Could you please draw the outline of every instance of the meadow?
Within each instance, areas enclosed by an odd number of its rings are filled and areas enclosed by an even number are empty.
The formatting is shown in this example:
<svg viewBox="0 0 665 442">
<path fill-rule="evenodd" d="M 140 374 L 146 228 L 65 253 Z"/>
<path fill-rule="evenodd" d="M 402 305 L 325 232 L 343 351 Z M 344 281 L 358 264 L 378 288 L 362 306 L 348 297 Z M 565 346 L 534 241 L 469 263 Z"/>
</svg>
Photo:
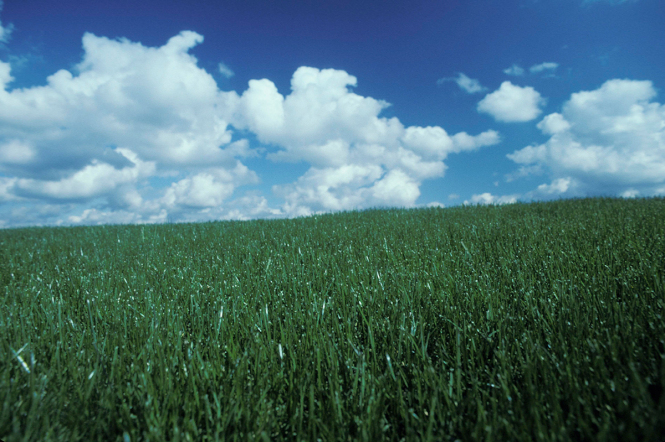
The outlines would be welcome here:
<svg viewBox="0 0 665 442">
<path fill-rule="evenodd" d="M 665 198 L 624 199 L 596 198 L 495 206 L 356 211 L 294 219 L 190 224 L 5 229 L 0 234 L 0 439 L 7 441 L 139 441 L 350 440 L 521 441 L 662 440 L 665 430 Z"/>
</svg>

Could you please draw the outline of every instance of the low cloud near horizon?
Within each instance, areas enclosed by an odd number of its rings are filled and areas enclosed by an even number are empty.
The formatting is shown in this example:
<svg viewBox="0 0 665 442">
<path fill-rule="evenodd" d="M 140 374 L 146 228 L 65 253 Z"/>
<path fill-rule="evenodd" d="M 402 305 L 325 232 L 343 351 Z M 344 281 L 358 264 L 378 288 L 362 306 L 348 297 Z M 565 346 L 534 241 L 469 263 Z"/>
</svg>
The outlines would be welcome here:
<svg viewBox="0 0 665 442">
<path fill-rule="evenodd" d="M 526 146 L 507 155 L 508 159 L 520 166 L 515 172 L 506 176 L 507 181 L 533 176 L 545 176 L 549 181 L 524 194 L 494 195 L 490 193 L 475 194 L 464 204 L 503 204 L 523 200 L 537 200 L 567 197 L 580 197 L 591 194 L 613 195 L 626 198 L 661 196 L 665 195 L 665 106 L 653 101 L 658 94 L 650 80 L 613 79 L 607 81 L 595 90 L 573 93 L 563 105 L 561 113 L 555 112 L 547 115 L 535 125 L 548 139 L 545 143 Z"/>
<path fill-rule="evenodd" d="M 500 135 L 490 129 L 474 136 L 463 132 L 451 135 L 439 126 L 404 126 L 396 117 L 386 118 L 379 115 L 389 104 L 384 101 L 355 94 L 349 89 L 357 84 L 356 78 L 341 70 L 299 67 L 293 75 L 290 94 L 283 96 L 269 79 L 252 80 L 242 94 L 220 90 L 212 75 L 201 68 L 189 50 L 204 41 L 202 35 L 185 30 L 160 47 L 149 47 L 125 39 L 113 40 L 87 33 L 83 37 L 83 58 L 73 71 L 61 70 L 48 77 L 46 86 L 11 90 L 11 64 L 0 62 L 0 202 L 16 206 L 5 225 L 55 223 L 130 223 L 203 220 L 306 215 L 317 212 L 386 205 L 415 206 L 423 180 L 445 176 L 447 155 L 498 144 Z M 305 162 L 310 168 L 294 182 L 273 186 L 273 193 L 285 202 L 278 207 L 270 207 L 264 195 L 252 191 L 238 196 L 238 188 L 261 182 L 261 176 L 246 165 L 247 159 L 263 156 L 274 162 Z M 250 131 L 261 143 L 271 146 L 267 154 L 251 147 L 243 132 Z"/>
<path fill-rule="evenodd" d="M 280 91 L 270 78 L 251 79 L 242 91 L 220 89 L 235 72 L 218 60 L 209 73 L 190 51 L 205 41 L 201 34 L 184 30 L 156 48 L 126 39 L 111 39 L 85 32 L 81 60 L 76 66 L 50 74 L 44 85 L 14 89 L 15 59 L 0 62 L 0 226 L 128 223 L 293 217 L 333 211 L 381 207 L 443 206 L 442 199 L 423 190 L 429 180 L 446 179 L 450 155 L 477 152 L 475 159 L 496 148 L 512 170 L 493 171 L 491 193 L 469 181 L 436 187 L 448 200 L 472 204 L 497 204 L 592 195 L 635 197 L 665 195 L 665 107 L 658 100 L 658 89 L 649 79 L 609 79 L 549 102 L 529 81 L 546 91 L 542 78 L 553 76 L 559 64 L 548 60 L 525 69 L 515 64 L 503 72 L 516 77 L 489 88 L 463 73 L 436 83 L 453 81 L 467 94 L 454 96 L 464 106 L 480 125 L 472 134 L 462 131 L 453 134 L 433 123 L 407 126 L 396 116 L 385 117 L 389 102 L 354 92 L 359 79 L 344 70 L 301 66 L 293 70 L 289 91 Z M 0 40 L 8 41 L 13 26 L 0 23 Z M 497 177 L 504 173 L 505 183 L 523 180 L 509 191 L 500 186 Z M 519 144 L 509 135 L 514 133 L 537 134 Z M 477 167 L 472 159 L 454 174 Z M 417 113 L 403 119 L 417 122 Z"/>
<path fill-rule="evenodd" d="M 568 101 L 563 104 L 561 113 L 552 113 L 544 117 L 537 125 L 543 134 L 550 137 L 545 143 L 527 146 L 508 155 L 510 159 L 521 166 L 522 175 L 547 170 L 553 180 L 551 184 L 540 186 L 533 195 L 580 195 L 591 192 L 627 196 L 649 196 L 665 194 L 665 106 L 653 101 L 657 93 L 651 81 L 620 79 L 607 80 L 596 90 L 573 93 Z"/>
</svg>

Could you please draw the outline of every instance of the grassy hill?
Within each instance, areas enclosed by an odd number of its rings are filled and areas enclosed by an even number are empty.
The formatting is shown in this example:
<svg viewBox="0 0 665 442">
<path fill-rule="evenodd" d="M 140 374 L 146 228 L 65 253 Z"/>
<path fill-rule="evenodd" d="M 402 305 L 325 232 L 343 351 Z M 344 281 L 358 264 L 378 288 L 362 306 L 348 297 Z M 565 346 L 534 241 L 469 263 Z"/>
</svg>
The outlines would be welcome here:
<svg viewBox="0 0 665 442">
<path fill-rule="evenodd" d="M 559 440 L 660 440 L 665 431 L 665 198 L 631 200 L 590 199 L 498 206 L 350 212 L 296 219 L 196 224 L 17 229 L 0 231 L 0 438 L 7 441 L 422 440 L 452 441 Z"/>
</svg>

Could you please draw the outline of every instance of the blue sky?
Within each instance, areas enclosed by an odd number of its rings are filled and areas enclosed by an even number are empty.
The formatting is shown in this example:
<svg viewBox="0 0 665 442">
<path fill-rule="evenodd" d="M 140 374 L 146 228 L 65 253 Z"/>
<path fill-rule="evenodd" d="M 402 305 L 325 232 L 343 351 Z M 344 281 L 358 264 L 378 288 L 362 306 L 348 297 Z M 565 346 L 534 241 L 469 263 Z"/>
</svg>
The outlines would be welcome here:
<svg viewBox="0 0 665 442">
<path fill-rule="evenodd" d="M 0 11 L 0 226 L 101 224 L 289 217 L 372 207 L 422 207 L 430 205 L 493 204 L 599 195 L 631 197 L 665 195 L 665 25 L 665 4 L 660 0 L 612 0 L 330 1 L 145 1 L 86 1 L 6 0 Z"/>
</svg>

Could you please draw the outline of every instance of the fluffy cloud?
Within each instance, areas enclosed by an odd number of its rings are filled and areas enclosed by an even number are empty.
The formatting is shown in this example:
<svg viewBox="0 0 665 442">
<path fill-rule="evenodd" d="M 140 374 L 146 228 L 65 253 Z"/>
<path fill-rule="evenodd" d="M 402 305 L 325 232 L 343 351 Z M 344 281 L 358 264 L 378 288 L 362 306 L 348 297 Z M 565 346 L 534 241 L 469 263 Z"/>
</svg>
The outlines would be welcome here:
<svg viewBox="0 0 665 442">
<path fill-rule="evenodd" d="M 233 92 L 221 92 L 210 74 L 197 66 L 197 59 L 187 52 L 204 39 L 192 31 L 184 31 L 169 40 L 164 46 L 153 48 L 123 39 L 113 40 L 87 33 L 82 37 L 84 56 L 73 71 L 61 70 L 47 78 L 46 86 L 10 90 L 6 87 L 13 81 L 10 63 L 0 62 L 0 172 L 4 174 L 1 199 L 5 201 L 78 201 L 83 203 L 101 199 L 105 201 L 102 207 L 69 218 L 75 221 L 93 220 L 96 213 L 120 213 L 120 219 L 135 222 L 154 218 L 165 210 L 176 211 L 183 207 L 202 208 L 217 204 L 230 197 L 237 186 L 258 181 L 256 174 L 245 167 L 238 159 L 253 155 L 245 139 L 232 142 L 232 133 L 228 123 L 240 98 Z M 151 177 L 184 175 L 181 180 L 164 190 L 161 197 L 145 200 L 143 194 L 155 194 L 148 181 Z"/>
<path fill-rule="evenodd" d="M 83 37 L 84 58 L 76 68 L 77 76 L 63 69 L 48 77 L 46 86 L 6 91 L 6 86 L 11 80 L 8 63 L 0 65 L 0 140 L 18 140 L 33 147 L 35 154 L 31 162 L 20 167 L 21 174 L 60 173 L 64 166 L 80 168 L 94 160 L 102 161 L 105 154 L 121 158 L 111 152 L 116 147 L 128 148 L 145 160 L 156 161 L 165 167 L 221 164 L 235 166 L 232 156 L 228 155 L 219 147 L 232 141 L 224 115 L 218 109 L 228 107 L 226 101 L 237 99 L 234 93 L 226 94 L 219 92 L 213 78 L 196 64 L 196 59 L 186 52 L 204 39 L 199 34 L 186 31 L 172 38 L 161 48 L 150 48 L 125 40 L 118 41 L 87 34 Z M 2 165 L 5 170 L 18 171 L 18 167 L 10 168 L 5 160 Z"/>
<path fill-rule="evenodd" d="M 534 193 L 542 195 L 558 195 L 568 193 L 572 188 L 576 187 L 577 183 L 573 179 L 569 177 L 563 178 L 558 178 L 554 180 L 549 184 L 543 184 L 539 185 Z"/>
<path fill-rule="evenodd" d="M 283 96 L 269 79 L 251 80 L 243 94 L 220 91 L 212 75 L 199 67 L 190 49 L 204 41 L 202 35 L 185 30 L 160 47 L 149 47 L 124 39 L 113 40 L 87 33 L 83 36 L 83 60 L 70 71 L 63 69 L 51 75 L 43 86 L 11 90 L 11 64 L 0 61 L 0 213 L 6 225 L 75 223 L 188 221 L 301 215 L 315 212 L 385 205 L 415 206 L 423 180 L 444 176 L 446 156 L 499 143 L 499 133 L 490 130 L 474 136 L 463 132 L 451 135 L 439 126 L 406 127 L 396 118 L 379 117 L 389 103 L 351 92 L 357 78 L 341 70 L 300 67 L 293 75 L 290 94 Z M 260 183 L 259 175 L 241 162 L 242 158 L 264 156 L 269 161 L 307 162 L 309 170 L 290 184 L 273 185 L 273 194 L 284 199 L 281 208 L 270 207 L 265 197 L 250 190 L 238 197 L 238 187 Z M 250 149 L 248 140 L 232 138 L 250 131 L 265 147 Z M 228 77 L 233 73 L 220 62 L 218 71 Z"/>
<path fill-rule="evenodd" d="M 95 160 L 89 165 L 71 175 L 56 181 L 20 178 L 15 182 L 13 192 L 19 197 L 40 198 L 59 200 L 75 200 L 86 199 L 111 192 L 123 184 L 133 183 L 140 178 L 149 176 L 154 172 L 155 166 L 153 162 L 142 162 L 131 150 L 118 148 L 117 151 L 131 161 L 132 166 L 118 169 L 107 163 L 99 162 Z"/>
<path fill-rule="evenodd" d="M 170 209 L 205 208 L 220 206 L 226 199 L 232 195 L 235 187 L 239 185 L 258 182 L 258 176 L 241 163 L 234 170 L 218 169 L 212 168 L 197 174 L 172 183 L 161 200 L 159 206 Z"/>
<path fill-rule="evenodd" d="M 553 135 L 570 129 L 570 124 L 561 114 L 557 113 L 553 113 L 546 116 L 542 121 L 537 124 L 537 126 L 544 134 L 549 135 Z"/>
<path fill-rule="evenodd" d="M 463 73 L 459 73 L 457 77 L 449 78 L 442 78 L 437 80 L 437 84 L 441 84 L 448 81 L 454 81 L 461 89 L 470 94 L 479 93 L 488 89 L 483 87 L 477 79 L 472 79 Z"/>
<path fill-rule="evenodd" d="M 486 113 L 492 116 L 495 120 L 505 122 L 526 122 L 534 119 L 542 113 L 540 106 L 544 105 L 545 101 L 537 91 L 531 87 L 522 87 L 514 85 L 508 81 L 504 81 L 498 90 L 486 95 L 478 104 L 477 108 L 478 112 Z"/>
<path fill-rule="evenodd" d="M 528 146 L 509 155 L 510 159 L 524 167 L 540 167 L 548 170 L 556 178 L 551 185 L 539 187 L 539 192 L 568 193 L 574 188 L 590 193 L 611 193 L 619 195 L 655 195 L 665 181 L 665 106 L 653 101 L 657 93 L 650 81 L 643 81 L 614 79 L 606 82 L 596 90 L 574 93 L 562 108 L 562 112 L 548 115 L 538 124 L 538 128 L 550 138 L 544 144 Z"/>
<path fill-rule="evenodd" d="M 284 214 L 297 216 L 323 211 L 340 210 L 381 205 L 414 206 L 420 194 L 419 186 L 423 180 L 443 176 L 446 168 L 444 161 L 448 154 L 472 150 L 499 143 L 499 134 L 490 130 L 473 137 L 463 132 L 450 136 L 442 127 L 404 127 L 397 118 L 383 118 L 378 115 L 389 103 L 353 93 L 349 89 L 357 84 L 356 78 L 343 71 L 330 69 L 320 70 L 309 67 L 300 67 L 293 75 L 290 94 L 284 98 L 269 79 L 252 80 L 240 99 L 233 122 L 235 126 L 252 130 L 263 143 L 277 146 L 278 150 L 267 155 L 273 161 L 308 162 L 312 167 L 292 184 L 273 186 L 273 192 L 286 200 L 283 209 Z"/>
<path fill-rule="evenodd" d="M 518 65 L 517 64 L 513 64 L 512 66 L 503 70 L 503 72 L 507 75 L 516 76 L 520 76 L 524 75 L 524 69 Z"/>
</svg>

